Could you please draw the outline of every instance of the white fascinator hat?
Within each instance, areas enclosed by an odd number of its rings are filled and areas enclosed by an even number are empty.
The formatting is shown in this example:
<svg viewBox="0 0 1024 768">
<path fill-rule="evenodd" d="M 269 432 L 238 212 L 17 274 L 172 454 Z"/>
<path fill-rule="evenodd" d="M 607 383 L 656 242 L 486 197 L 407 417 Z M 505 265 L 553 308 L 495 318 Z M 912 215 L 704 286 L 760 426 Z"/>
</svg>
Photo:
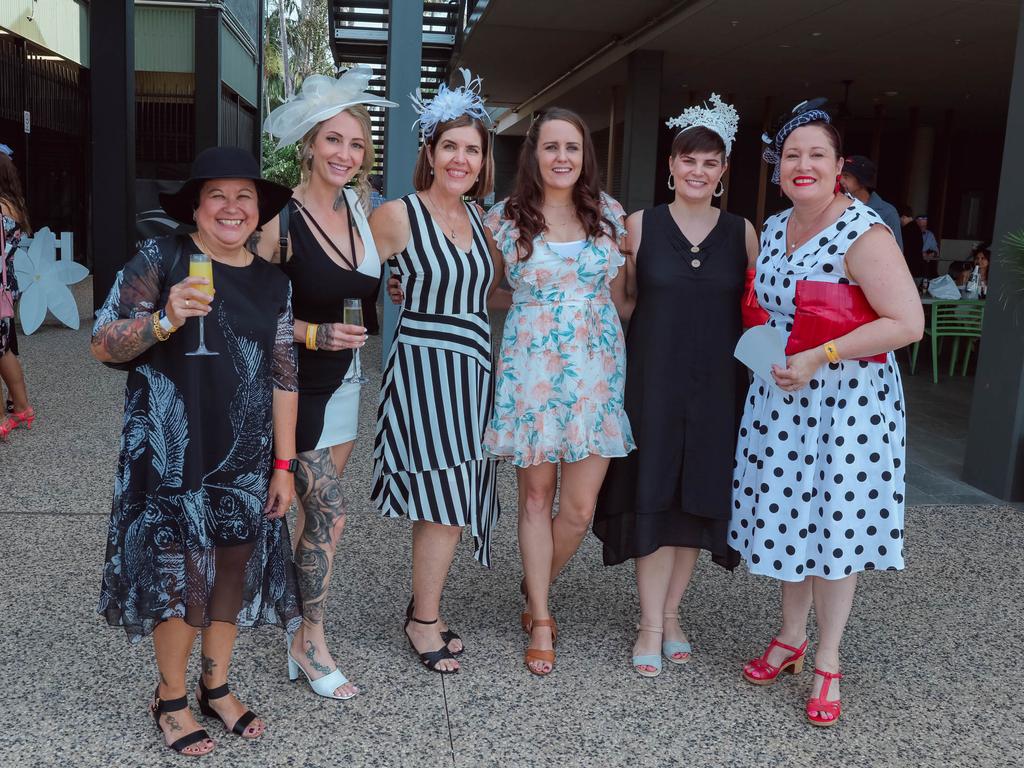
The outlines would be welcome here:
<svg viewBox="0 0 1024 768">
<path fill-rule="evenodd" d="M 322 75 L 311 75 L 304 79 L 299 93 L 272 111 L 264 122 L 263 129 L 278 140 L 278 148 L 296 143 L 317 124 L 333 117 L 347 108 L 359 104 L 386 107 L 398 107 L 397 103 L 388 100 L 383 97 L 366 92 L 366 87 L 374 75 L 367 65 L 356 65 L 344 72 L 336 79 Z"/>
</svg>

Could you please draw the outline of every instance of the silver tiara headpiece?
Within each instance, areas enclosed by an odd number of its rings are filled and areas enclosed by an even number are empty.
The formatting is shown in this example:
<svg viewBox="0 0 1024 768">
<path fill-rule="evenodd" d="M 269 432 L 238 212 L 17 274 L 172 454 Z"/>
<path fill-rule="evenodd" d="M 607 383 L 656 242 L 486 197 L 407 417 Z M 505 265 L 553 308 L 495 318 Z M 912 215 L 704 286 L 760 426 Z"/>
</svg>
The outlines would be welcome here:
<svg viewBox="0 0 1024 768">
<path fill-rule="evenodd" d="M 419 116 L 414 126 L 418 123 L 424 142 L 432 138 L 439 124 L 450 121 L 464 114 L 477 119 L 490 121 L 481 93 L 482 81 L 481 77 L 474 77 L 468 69 L 460 68 L 464 83 L 457 87 L 451 88 L 446 84 L 441 84 L 436 95 L 431 99 L 424 100 L 420 89 L 410 96 L 413 108 Z"/>
<path fill-rule="evenodd" d="M 726 156 L 730 155 L 735 136 L 738 129 L 739 117 L 737 112 L 733 106 L 724 102 L 718 94 L 713 93 L 705 104 L 692 106 L 686 109 L 679 115 L 668 120 L 666 125 L 671 128 L 678 128 L 680 133 L 688 129 L 696 127 L 703 127 L 716 133 L 722 140 L 725 146 Z"/>
</svg>

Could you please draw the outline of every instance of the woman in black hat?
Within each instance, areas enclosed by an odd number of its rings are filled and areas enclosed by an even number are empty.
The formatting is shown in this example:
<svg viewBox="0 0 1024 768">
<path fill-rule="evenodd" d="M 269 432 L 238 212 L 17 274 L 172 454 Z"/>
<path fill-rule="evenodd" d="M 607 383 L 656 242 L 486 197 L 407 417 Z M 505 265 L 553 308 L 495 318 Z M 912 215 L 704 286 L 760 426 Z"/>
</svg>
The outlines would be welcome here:
<svg viewBox="0 0 1024 768">
<path fill-rule="evenodd" d="M 124 420 L 99 607 L 109 624 L 123 627 L 133 643 L 152 633 L 160 678 L 150 710 L 169 748 L 191 755 L 207 754 L 215 745 L 189 712 L 186 696 L 186 665 L 197 634 L 202 634 L 202 673 L 195 692 L 201 711 L 245 739 L 260 737 L 265 724 L 228 692 L 227 674 L 238 625 L 253 626 L 268 623 L 298 627 L 300 612 L 287 528 L 281 520 L 294 495 L 296 376 L 289 281 L 285 275 L 244 247 L 255 229 L 277 213 L 290 197 L 290 190 L 260 179 L 258 163 L 247 151 L 214 147 L 197 156 L 191 177 L 176 194 L 160 196 L 163 207 L 174 219 L 197 226 L 197 233 L 147 240 L 120 272 L 93 328 L 92 353 L 98 360 L 128 368 Z M 207 277 L 189 276 L 191 262 L 205 264 Z M 205 345 L 210 354 L 194 354 Z"/>
</svg>

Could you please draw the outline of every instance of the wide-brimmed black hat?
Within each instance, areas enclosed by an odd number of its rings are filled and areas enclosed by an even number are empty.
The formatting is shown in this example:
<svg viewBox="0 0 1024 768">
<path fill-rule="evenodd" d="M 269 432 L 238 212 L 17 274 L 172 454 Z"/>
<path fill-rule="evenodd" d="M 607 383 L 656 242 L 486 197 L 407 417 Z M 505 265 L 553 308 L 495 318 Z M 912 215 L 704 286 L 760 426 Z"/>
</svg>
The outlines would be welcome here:
<svg viewBox="0 0 1024 768">
<path fill-rule="evenodd" d="M 255 182 L 258 198 L 259 222 L 260 227 L 271 219 L 286 205 L 292 194 L 289 188 L 261 178 L 258 161 L 249 151 L 235 147 L 212 147 L 201 152 L 193 162 L 190 176 L 175 193 L 160 193 L 159 199 L 164 211 L 175 220 L 192 225 L 200 189 L 205 182 L 212 179 L 247 179 Z"/>
</svg>

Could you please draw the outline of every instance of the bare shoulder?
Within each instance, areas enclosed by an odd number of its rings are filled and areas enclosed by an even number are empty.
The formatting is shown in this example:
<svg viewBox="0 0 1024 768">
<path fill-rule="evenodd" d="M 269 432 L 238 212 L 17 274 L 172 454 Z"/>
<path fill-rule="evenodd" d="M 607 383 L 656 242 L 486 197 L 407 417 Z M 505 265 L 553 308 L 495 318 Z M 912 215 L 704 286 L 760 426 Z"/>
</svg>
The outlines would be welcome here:
<svg viewBox="0 0 1024 768">
<path fill-rule="evenodd" d="M 393 200 L 384 203 L 376 208 L 372 213 L 370 217 L 371 223 L 376 222 L 383 224 L 394 224 L 403 223 L 408 224 L 408 214 L 403 200 Z"/>
<path fill-rule="evenodd" d="M 638 210 L 628 215 L 625 220 L 627 228 L 632 228 L 641 226 L 644 212 L 644 210 Z"/>
<path fill-rule="evenodd" d="M 384 203 L 373 211 L 369 219 L 371 230 L 382 262 L 387 260 L 402 249 L 408 241 L 411 233 L 409 216 L 404 202 L 400 199 Z"/>
</svg>

